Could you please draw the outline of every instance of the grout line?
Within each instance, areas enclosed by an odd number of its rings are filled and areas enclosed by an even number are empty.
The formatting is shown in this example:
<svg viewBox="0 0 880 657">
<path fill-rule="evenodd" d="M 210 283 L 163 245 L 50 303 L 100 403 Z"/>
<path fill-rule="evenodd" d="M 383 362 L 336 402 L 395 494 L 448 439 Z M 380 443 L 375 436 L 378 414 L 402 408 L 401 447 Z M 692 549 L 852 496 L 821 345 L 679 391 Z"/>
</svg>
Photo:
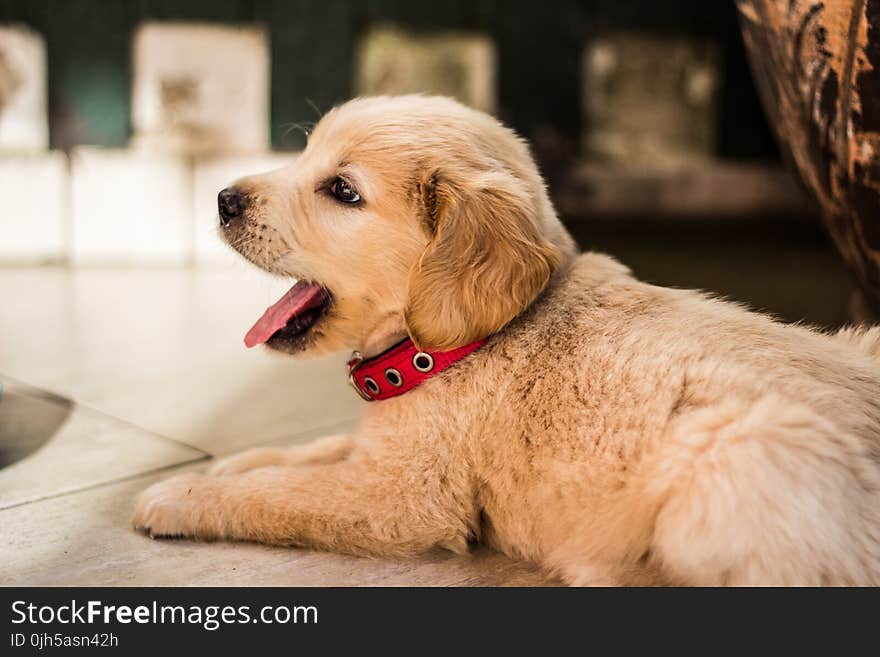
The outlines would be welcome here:
<svg viewBox="0 0 880 657">
<path fill-rule="evenodd" d="M 320 436 L 324 431 L 338 427 L 343 428 L 358 420 L 360 414 L 326 424 L 307 428 L 291 434 L 284 434 L 258 442 L 250 444 L 246 447 L 235 451 L 221 454 L 212 453 L 195 445 L 161 434 L 124 419 L 103 411 L 51 390 L 34 385 L 10 375 L 0 373 L 0 378 L 4 378 L 16 384 L 51 397 L 47 401 L 57 404 L 64 402 L 70 402 L 74 407 L 136 429 L 152 436 L 198 452 L 205 457 L 212 458 L 236 453 L 254 447 L 264 446 L 277 441 L 288 440 L 315 435 Z"/>
<path fill-rule="evenodd" d="M 132 422 L 118 417 L 106 412 L 87 405 L 57 392 L 28 383 L 15 377 L 4 374 L 0 375 L 17 385 L 23 386 L 31 390 L 50 395 L 55 398 L 47 401 L 58 404 L 60 399 L 71 404 L 74 408 L 81 409 L 89 413 L 110 419 L 126 426 L 131 427 L 155 437 L 198 452 L 205 456 L 214 456 L 209 452 L 200 448 L 140 426 Z"/>
<path fill-rule="evenodd" d="M 5 506 L 0 506 L 0 513 L 23 506 L 57 498 L 74 495 L 103 487 L 117 484 L 156 474 L 165 471 L 210 460 L 213 456 L 205 454 L 196 458 L 150 469 L 115 479 L 95 483 L 71 490 L 59 492 Z"/>
<path fill-rule="evenodd" d="M 129 481 L 164 471 L 226 456 L 227 454 L 212 454 L 200 448 L 153 431 L 77 401 L 71 398 L 48 389 L 39 387 L 7 374 L 0 374 L 0 376 L 13 384 L 25 388 L 24 392 L 33 396 L 40 396 L 46 401 L 53 404 L 70 403 L 73 409 L 99 416 L 138 430 L 152 436 L 199 453 L 198 457 L 146 470 L 122 477 L 94 483 L 77 488 L 62 491 L 7 505 L 0 504 L 0 512 L 43 501 L 67 496 Z M 347 427 L 357 420 L 357 416 L 309 428 L 295 433 L 282 435 L 252 444 L 243 449 L 228 453 L 228 455 L 277 442 L 319 436 L 333 433 L 333 429 Z"/>
</svg>

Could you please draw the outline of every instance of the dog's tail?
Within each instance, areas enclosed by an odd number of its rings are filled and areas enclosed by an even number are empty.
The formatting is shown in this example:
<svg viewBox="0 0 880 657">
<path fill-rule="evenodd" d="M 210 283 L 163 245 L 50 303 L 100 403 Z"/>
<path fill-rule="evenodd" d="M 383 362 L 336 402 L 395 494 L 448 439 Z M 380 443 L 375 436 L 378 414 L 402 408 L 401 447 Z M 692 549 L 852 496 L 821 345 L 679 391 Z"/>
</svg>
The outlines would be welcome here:
<svg viewBox="0 0 880 657">
<path fill-rule="evenodd" d="M 834 337 L 851 345 L 875 358 L 880 359 L 880 326 L 866 327 L 862 326 L 860 327 L 847 327 L 837 332 Z"/>
</svg>

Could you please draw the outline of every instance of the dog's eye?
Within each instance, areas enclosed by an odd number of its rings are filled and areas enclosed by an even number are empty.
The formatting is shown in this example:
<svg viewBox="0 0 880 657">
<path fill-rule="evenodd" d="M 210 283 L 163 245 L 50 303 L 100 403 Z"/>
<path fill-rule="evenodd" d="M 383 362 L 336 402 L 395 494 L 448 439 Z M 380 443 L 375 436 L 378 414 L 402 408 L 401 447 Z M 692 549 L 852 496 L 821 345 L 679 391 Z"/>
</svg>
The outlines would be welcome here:
<svg viewBox="0 0 880 657">
<path fill-rule="evenodd" d="M 358 203 L 361 199 L 360 195 L 354 187 L 347 181 L 341 177 L 337 177 L 331 187 L 331 191 L 336 198 L 341 201 L 347 203 Z"/>
</svg>

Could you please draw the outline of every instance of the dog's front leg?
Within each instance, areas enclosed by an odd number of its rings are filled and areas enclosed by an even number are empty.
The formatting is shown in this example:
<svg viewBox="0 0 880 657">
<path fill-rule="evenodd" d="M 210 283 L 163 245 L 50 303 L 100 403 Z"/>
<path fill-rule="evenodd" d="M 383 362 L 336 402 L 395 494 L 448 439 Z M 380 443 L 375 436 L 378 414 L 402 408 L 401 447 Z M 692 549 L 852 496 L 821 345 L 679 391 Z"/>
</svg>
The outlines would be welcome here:
<svg viewBox="0 0 880 657">
<path fill-rule="evenodd" d="M 295 468 L 273 466 L 221 477 L 197 474 L 182 475 L 159 483 L 146 490 L 139 499 L 133 519 L 134 526 L 154 537 L 183 536 L 211 539 L 235 539 L 277 544 L 310 546 L 342 552 L 403 555 L 416 553 L 438 545 L 457 551 L 466 551 L 472 511 L 463 501 L 473 497 L 456 488 L 456 481 L 464 482 L 466 478 L 443 472 L 394 469 L 375 460 L 357 459 L 330 464 Z"/>
<path fill-rule="evenodd" d="M 285 448 L 270 448 L 262 447 L 251 449 L 235 455 L 221 459 L 210 468 L 209 473 L 213 475 L 225 475 L 239 473 L 258 468 L 276 465 L 281 465 L 289 467 L 308 465 L 329 464 L 345 459 L 353 447 L 353 438 L 347 434 L 340 434 L 325 437 L 303 444 Z"/>
</svg>

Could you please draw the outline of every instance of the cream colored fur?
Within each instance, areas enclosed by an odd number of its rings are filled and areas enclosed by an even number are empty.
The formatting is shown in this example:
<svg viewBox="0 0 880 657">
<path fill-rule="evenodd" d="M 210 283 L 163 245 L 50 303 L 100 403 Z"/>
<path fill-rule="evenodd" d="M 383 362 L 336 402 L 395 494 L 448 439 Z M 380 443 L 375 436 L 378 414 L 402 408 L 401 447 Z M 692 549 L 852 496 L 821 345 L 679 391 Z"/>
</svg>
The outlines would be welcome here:
<svg viewBox="0 0 880 657">
<path fill-rule="evenodd" d="M 624 266 L 603 254 L 579 254 L 558 220 L 525 145 L 494 119 L 445 99 L 408 96 L 357 100 L 334 110 L 319 123 L 304 154 L 288 168 L 238 183 L 249 195 L 247 220 L 225 236 L 245 257 L 274 272 L 319 281 L 334 293 L 333 311 L 313 328 L 308 353 L 347 349 L 376 353 L 408 334 L 425 348 L 450 348 L 490 334 L 487 345 L 415 390 L 388 401 L 368 404 L 354 433 L 287 450 L 253 450 L 219 463 L 211 473 L 179 476 L 151 487 L 138 502 L 133 524 L 155 536 L 240 539 L 366 554 L 409 555 L 438 546 L 462 552 L 476 539 L 516 557 L 534 561 L 571 584 L 806 585 L 880 585 L 880 329 L 847 329 L 835 335 L 778 322 L 695 291 L 665 289 L 636 281 Z M 319 189 L 321 182 L 343 172 L 365 197 L 361 207 L 345 207 Z"/>
</svg>

